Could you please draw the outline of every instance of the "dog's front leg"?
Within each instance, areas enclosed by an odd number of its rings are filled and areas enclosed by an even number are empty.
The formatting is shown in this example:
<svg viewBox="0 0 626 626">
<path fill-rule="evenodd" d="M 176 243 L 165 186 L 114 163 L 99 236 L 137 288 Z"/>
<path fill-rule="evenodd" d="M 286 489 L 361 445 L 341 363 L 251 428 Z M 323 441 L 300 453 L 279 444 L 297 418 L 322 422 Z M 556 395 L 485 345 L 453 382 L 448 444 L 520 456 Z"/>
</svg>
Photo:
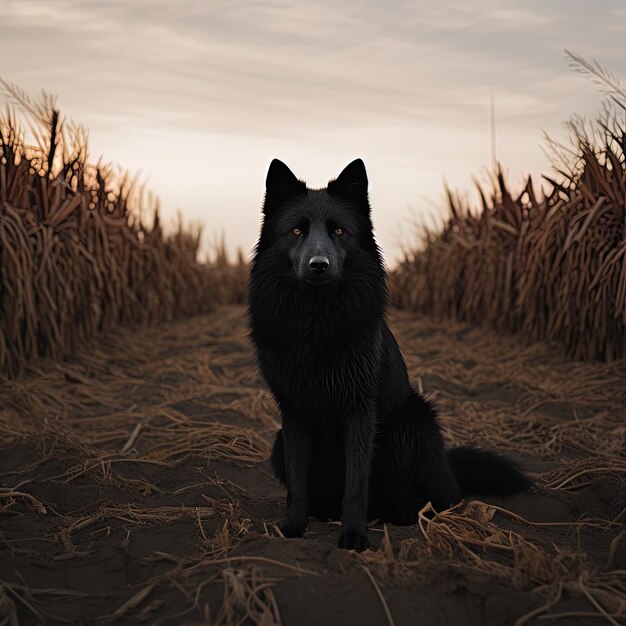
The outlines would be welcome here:
<svg viewBox="0 0 626 626">
<path fill-rule="evenodd" d="M 311 431 L 301 417 L 287 416 L 283 415 L 282 426 L 284 440 L 286 480 L 287 484 L 287 505 L 285 517 L 281 527 L 281 532 L 287 537 L 302 537 L 308 525 L 308 483 L 313 443 Z"/>
<path fill-rule="evenodd" d="M 339 548 L 354 549 L 359 552 L 369 547 L 367 535 L 368 491 L 374 423 L 373 411 L 367 411 L 361 415 L 353 417 L 346 422 L 344 432 L 345 459 L 346 465 L 344 497 L 342 503 L 342 528 L 338 544 Z"/>
</svg>

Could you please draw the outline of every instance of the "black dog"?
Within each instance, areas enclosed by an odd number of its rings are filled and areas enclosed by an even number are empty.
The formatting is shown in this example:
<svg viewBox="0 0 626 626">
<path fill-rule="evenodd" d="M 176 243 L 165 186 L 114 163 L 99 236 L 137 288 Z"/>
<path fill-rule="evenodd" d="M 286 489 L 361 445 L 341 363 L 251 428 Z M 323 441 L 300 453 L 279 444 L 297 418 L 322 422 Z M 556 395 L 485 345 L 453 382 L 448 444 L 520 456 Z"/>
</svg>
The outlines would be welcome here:
<svg viewBox="0 0 626 626">
<path fill-rule="evenodd" d="M 249 307 L 251 335 L 257 351 L 259 365 L 282 414 L 282 428 L 277 435 L 271 459 L 276 476 L 287 486 L 287 509 L 281 531 L 288 537 L 301 537 L 307 527 L 309 514 L 324 520 L 343 519 L 339 547 L 362 550 L 368 547 L 367 518 L 402 524 L 415 523 L 419 509 L 430 499 L 437 510 L 448 508 L 469 494 L 504 495 L 529 488 L 531 482 L 509 459 L 492 452 L 466 447 L 446 450 L 433 406 L 410 386 L 405 362 L 384 317 L 388 300 L 385 268 L 373 236 L 365 166 L 360 159 L 352 162 L 324 189 L 310 190 L 281 161 L 274 159 L 267 174 L 263 225 L 250 270 Z"/>
</svg>

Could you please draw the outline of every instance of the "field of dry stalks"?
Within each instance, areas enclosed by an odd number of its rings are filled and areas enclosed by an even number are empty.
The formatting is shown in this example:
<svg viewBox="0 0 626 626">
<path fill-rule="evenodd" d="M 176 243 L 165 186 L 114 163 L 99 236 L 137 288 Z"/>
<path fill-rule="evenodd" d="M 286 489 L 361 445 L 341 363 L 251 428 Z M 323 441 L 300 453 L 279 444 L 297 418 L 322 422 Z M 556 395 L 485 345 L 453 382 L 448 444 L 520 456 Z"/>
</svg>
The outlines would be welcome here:
<svg viewBox="0 0 626 626">
<path fill-rule="evenodd" d="M 85 131 L 62 118 L 49 97 L 36 104 L 12 86 L 4 85 L 29 116 L 37 142 L 28 146 L 13 113 L 0 116 L 0 625 L 117 623 L 311 626 L 321 624 L 396 625 L 626 624 L 626 283 L 624 127 L 606 118 L 600 145 L 574 124 L 576 155 L 548 195 L 537 197 L 530 182 L 520 196 L 511 195 L 500 175 L 478 214 L 451 195 L 451 217 L 442 231 L 428 236 L 425 248 L 410 254 L 390 279 L 396 304 L 389 317 L 414 383 L 438 404 L 448 442 L 491 446 L 518 458 L 537 481 L 534 492 L 513 497 L 469 500 L 444 513 L 424 507 L 417 524 L 404 528 L 371 523 L 372 549 L 360 554 L 337 550 L 338 525 L 312 521 L 305 539 L 285 540 L 277 527 L 286 495 L 271 476 L 267 459 L 277 420 L 275 405 L 259 378 L 247 336 L 242 300 L 247 271 L 242 259 L 230 265 L 222 248 L 208 263 L 199 263 L 199 232 L 181 225 L 169 234 L 160 226 L 156 204 L 127 178 L 102 165 L 89 165 Z"/>
<path fill-rule="evenodd" d="M 160 224 L 158 202 L 128 177 L 101 163 L 91 164 L 88 159 L 86 130 L 61 116 L 53 99 L 45 95 L 36 103 L 12 85 L 0 82 L 25 114 L 36 143 L 28 145 L 19 118 L 10 111 L 0 116 L 0 375 L 14 376 L 24 372 L 28 363 L 40 356 L 61 358 L 92 337 L 130 323 L 147 324 L 210 311 L 217 303 L 242 301 L 246 275 L 242 255 L 235 264 L 228 264 L 224 248 L 216 250 L 211 263 L 198 263 L 201 230 L 180 225 L 166 235 Z"/>
<path fill-rule="evenodd" d="M 530 177 L 521 193 L 512 194 L 501 172 L 496 173 L 492 192 L 477 186 L 483 205 L 474 211 L 457 195 L 449 193 L 449 217 L 441 230 L 427 233 L 424 247 L 409 253 L 393 275 L 392 287 L 394 300 L 398 305 L 443 319 L 462 320 L 508 332 L 519 333 L 533 340 L 544 339 L 559 343 L 571 358 L 611 360 L 626 357 L 626 129 L 623 116 L 626 111 L 626 94 L 619 90 L 618 113 L 607 110 L 591 125 L 575 118 L 570 122 L 571 146 L 552 144 L 556 172 L 548 178 L 551 191 L 537 195 Z"/>
</svg>

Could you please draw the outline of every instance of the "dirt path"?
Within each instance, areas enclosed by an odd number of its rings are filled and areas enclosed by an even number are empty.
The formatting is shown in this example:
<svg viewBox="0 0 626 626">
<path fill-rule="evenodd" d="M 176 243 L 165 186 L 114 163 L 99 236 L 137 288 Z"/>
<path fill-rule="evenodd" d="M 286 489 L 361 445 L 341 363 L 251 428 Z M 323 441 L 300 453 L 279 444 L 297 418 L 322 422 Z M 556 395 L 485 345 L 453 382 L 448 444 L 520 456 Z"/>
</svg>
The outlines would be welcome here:
<svg viewBox="0 0 626 626">
<path fill-rule="evenodd" d="M 0 385 L 0 624 L 76 623 L 217 624 L 256 623 L 265 625 L 370 624 L 541 624 L 557 619 L 559 624 L 626 623 L 626 365 L 566 363 L 556 350 L 453 324 L 441 324 L 394 311 L 391 320 L 415 383 L 436 399 L 451 443 L 471 442 L 512 452 L 537 474 L 538 490 L 522 496 L 468 503 L 434 518 L 425 511 L 420 524 L 403 528 L 372 525 L 373 549 L 360 556 L 335 549 L 339 525 L 314 522 L 303 540 L 283 540 L 276 531 L 284 496 L 268 469 L 269 440 L 277 426 L 273 402 L 258 377 L 246 335 L 244 309 L 230 306 L 207 316 L 153 329 L 133 328 L 92 346 L 63 363 L 41 362 L 25 379 Z"/>
</svg>

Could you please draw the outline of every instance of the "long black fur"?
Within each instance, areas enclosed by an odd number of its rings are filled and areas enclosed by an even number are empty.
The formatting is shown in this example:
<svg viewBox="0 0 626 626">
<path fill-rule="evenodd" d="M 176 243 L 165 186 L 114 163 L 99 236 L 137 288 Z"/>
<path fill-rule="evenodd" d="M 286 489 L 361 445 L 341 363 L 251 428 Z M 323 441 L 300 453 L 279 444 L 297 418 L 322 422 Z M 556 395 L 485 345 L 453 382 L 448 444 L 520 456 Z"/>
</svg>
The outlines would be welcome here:
<svg viewBox="0 0 626 626">
<path fill-rule="evenodd" d="M 249 323 L 260 369 L 280 409 L 283 427 L 277 434 L 271 460 L 275 474 L 287 488 L 287 507 L 281 531 L 288 537 L 303 536 L 310 515 L 323 519 L 343 519 L 339 547 L 361 550 L 367 548 L 367 520 L 375 518 L 398 524 L 413 523 L 421 506 L 430 499 L 437 510 L 448 508 L 468 494 L 505 495 L 530 488 L 531 482 L 510 459 L 493 452 L 467 447 L 446 450 L 434 406 L 411 387 L 403 357 L 385 319 L 388 296 L 385 268 L 372 232 L 367 175 L 362 160 L 353 161 L 327 188 L 312 191 L 276 158 L 268 171 L 261 233 L 250 269 L 249 296 Z M 324 258 L 329 264 L 323 273 L 310 260 Z"/>
</svg>

